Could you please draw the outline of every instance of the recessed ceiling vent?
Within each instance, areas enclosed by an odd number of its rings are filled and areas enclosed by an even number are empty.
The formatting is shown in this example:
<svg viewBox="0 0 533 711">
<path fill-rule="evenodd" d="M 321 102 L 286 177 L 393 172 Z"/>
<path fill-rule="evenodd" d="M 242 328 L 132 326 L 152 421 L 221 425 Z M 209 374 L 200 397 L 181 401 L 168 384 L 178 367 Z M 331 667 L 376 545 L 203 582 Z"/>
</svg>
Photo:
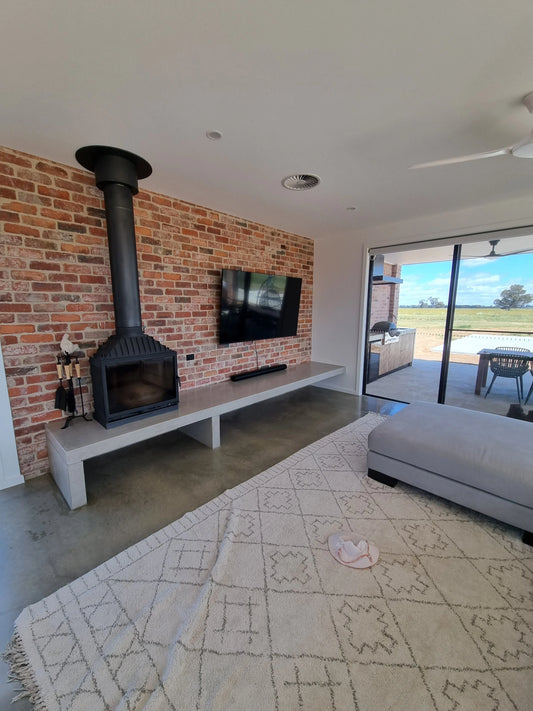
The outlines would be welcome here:
<svg viewBox="0 0 533 711">
<path fill-rule="evenodd" d="M 315 187 L 320 183 L 320 179 L 318 176 L 310 174 L 297 174 L 295 175 L 287 176 L 280 182 L 284 187 L 290 190 L 300 191 L 307 190 Z"/>
</svg>

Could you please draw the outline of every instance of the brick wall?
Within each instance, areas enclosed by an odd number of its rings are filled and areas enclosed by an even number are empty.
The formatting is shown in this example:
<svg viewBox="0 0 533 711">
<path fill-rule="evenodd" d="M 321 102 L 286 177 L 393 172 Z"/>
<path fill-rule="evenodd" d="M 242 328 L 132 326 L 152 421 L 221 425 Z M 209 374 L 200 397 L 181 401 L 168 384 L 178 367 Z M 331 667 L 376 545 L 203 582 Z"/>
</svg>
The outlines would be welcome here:
<svg viewBox="0 0 533 711">
<path fill-rule="evenodd" d="M 93 174 L 6 148 L 0 150 L 0 333 L 21 471 L 27 479 L 49 471 L 44 431 L 45 423 L 63 416 L 54 406 L 54 395 L 58 384 L 55 361 L 64 332 L 86 355 L 81 361 L 84 402 L 93 408 L 88 358 L 114 331 L 114 322 L 103 196 L 95 186 Z M 298 337 L 256 342 L 260 365 L 282 362 L 294 364 L 311 360 L 313 241 L 143 189 L 139 193 L 133 198 L 135 217 L 142 320 L 146 332 L 177 352 L 182 390 L 225 380 L 232 373 L 257 367 L 253 344 L 217 345 L 220 277 L 221 268 L 241 268 L 245 270 L 303 277 Z M 195 353 L 194 361 L 184 360 L 188 353 Z"/>
<path fill-rule="evenodd" d="M 370 328 L 375 323 L 379 321 L 391 321 L 397 324 L 400 292 L 401 284 L 378 284 L 373 286 L 372 291 L 371 313 L 370 320 Z M 401 265 L 384 263 L 384 275 L 401 278 Z"/>
</svg>

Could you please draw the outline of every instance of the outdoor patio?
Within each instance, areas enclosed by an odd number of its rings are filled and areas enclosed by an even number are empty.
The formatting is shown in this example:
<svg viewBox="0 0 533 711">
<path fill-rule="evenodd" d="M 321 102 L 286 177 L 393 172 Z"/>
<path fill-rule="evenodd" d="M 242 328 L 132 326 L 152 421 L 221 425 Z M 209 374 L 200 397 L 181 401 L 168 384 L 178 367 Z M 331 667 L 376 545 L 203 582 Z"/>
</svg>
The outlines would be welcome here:
<svg viewBox="0 0 533 711">
<path fill-rule="evenodd" d="M 510 404 L 518 402 L 515 382 L 513 379 L 498 377 L 488 397 L 484 398 L 487 388 L 482 388 L 480 396 L 474 393 L 477 373 L 477 364 L 450 362 L 446 398 L 446 404 L 495 414 L 506 415 Z M 413 359 L 413 365 L 383 376 L 367 385 L 367 394 L 407 402 L 418 400 L 437 402 L 441 364 L 437 360 Z M 524 395 L 527 396 L 532 380 L 531 374 L 527 372 L 524 376 Z M 533 409 L 533 394 L 524 408 L 526 412 Z M 487 386 L 490 384 L 491 374 L 489 370 Z"/>
</svg>

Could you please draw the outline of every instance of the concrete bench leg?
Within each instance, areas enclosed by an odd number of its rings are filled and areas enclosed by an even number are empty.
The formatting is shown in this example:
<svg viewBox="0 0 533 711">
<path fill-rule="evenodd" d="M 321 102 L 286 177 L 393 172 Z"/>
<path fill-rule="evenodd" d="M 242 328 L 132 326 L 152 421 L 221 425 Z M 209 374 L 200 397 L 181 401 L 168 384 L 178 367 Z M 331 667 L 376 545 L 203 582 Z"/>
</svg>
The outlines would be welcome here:
<svg viewBox="0 0 533 711">
<path fill-rule="evenodd" d="M 522 542 L 530 546 L 533 546 L 533 533 L 528 531 L 524 531 L 522 537 Z"/>
<path fill-rule="evenodd" d="M 66 502 L 71 509 L 75 509 L 83 506 L 87 504 L 87 500 L 83 460 L 69 464 L 66 460 L 64 453 L 57 449 L 49 439 L 48 442 L 48 452 L 52 475 Z"/>
<path fill-rule="evenodd" d="M 206 446 L 213 449 L 220 447 L 220 415 L 216 415 L 180 428 L 180 431 L 195 439 Z"/>
</svg>

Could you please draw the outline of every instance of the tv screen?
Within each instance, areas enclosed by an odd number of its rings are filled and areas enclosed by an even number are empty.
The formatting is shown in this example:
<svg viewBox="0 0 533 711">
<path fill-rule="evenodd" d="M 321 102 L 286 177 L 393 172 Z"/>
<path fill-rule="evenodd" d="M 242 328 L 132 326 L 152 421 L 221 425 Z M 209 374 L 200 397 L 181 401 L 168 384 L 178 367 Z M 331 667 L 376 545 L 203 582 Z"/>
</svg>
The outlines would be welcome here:
<svg viewBox="0 0 533 711">
<path fill-rule="evenodd" d="M 222 273 L 222 280 L 220 314 L 220 327 L 219 342 L 223 344 L 282 337 L 295 336 L 297 332 L 299 308 L 302 279 L 293 277 L 272 275 L 225 269 Z"/>
</svg>

